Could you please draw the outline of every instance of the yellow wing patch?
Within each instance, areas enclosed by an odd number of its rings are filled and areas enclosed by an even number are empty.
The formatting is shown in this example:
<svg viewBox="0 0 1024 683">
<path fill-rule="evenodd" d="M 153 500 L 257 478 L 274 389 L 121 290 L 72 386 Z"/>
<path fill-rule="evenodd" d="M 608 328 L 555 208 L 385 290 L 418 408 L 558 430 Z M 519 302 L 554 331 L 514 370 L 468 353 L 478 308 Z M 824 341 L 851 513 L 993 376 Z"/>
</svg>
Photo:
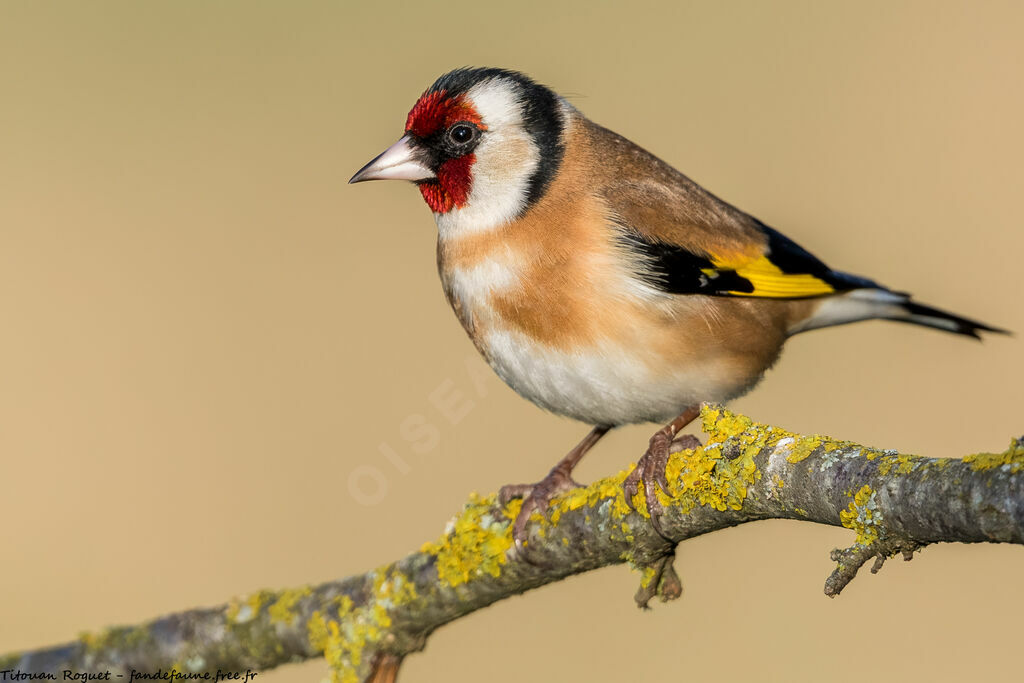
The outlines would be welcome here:
<svg viewBox="0 0 1024 683">
<path fill-rule="evenodd" d="M 739 296 L 777 298 L 797 298 L 818 296 L 832 293 L 836 291 L 833 286 L 815 276 L 804 273 L 785 273 L 766 256 L 761 255 L 754 260 L 741 263 L 712 260 L 717 268 L 733 270 L 737 275 L 749 281 L 753 287 L 753 292 L 729 291 L 725 293 Z"/>
</svg>

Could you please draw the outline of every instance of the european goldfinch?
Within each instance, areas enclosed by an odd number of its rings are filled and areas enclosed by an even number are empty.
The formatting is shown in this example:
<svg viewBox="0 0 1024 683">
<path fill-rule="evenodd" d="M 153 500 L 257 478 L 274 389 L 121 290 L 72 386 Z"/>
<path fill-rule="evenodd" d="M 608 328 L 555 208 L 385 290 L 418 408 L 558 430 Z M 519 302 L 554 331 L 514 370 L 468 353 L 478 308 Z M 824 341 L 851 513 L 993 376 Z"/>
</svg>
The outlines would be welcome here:
<svg viewBox="0 0 1024 683">
<path fill-rule="evenodd" d="M 575 464 L 610 428 L 631 423 L 668 423 L 655 434 L 626 485 L 629 501 L 642 483 L 653 520 L 661 513 L 653 486 L 665 487 L 665 462 L 678 432 L 697 416 L 701 402 L 725 402 L 749 391 L 776 360 L 789 336 L 813 329 L 876 318 L 908 322 L 973 337 L 1001 330 L 921 304 L 863 277 L 835 271 L 784 235 L 722 200 L 632 142 L 590 121 L 565 99 L 522 74 L 494 68 L 462 68 L 441 76 L 417 101 L 407 117 L 404 136 L 349 180 L 402 179 L 415 182 L 435 217 L 438 231 L 437 263 L 445 295 L 477 349 L 507 385 L 542 408 L 595 426 L 537 485 L 504 487 L 502 498 L 525 497 L 512 533 L 521 551 L 532 511 L 544 512 L 551 496 L 578 485 L 570 477 Z"/>
</svg>

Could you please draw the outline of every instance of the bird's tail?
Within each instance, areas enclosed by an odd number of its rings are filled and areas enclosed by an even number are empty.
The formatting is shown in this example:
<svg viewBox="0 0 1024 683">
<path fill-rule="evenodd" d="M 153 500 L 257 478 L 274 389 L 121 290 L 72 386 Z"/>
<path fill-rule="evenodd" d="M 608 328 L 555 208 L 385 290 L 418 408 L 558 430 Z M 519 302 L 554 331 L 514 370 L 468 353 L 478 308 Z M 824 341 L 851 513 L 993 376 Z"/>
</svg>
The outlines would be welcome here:
<svg viewBox="0 0 1024 683">
<path fill-rule="evenodd" d="M 871 319 L 884 319 L 920 325 L 980 339 L 982 332 L 1009 334 L 1007 330 L 994 327 L 913 301 L 909 294 L 878 288 L 863 288 L 824 298 L 814 314 L 791 329 L 791 334 L 818 328 Z"/>
</svg>

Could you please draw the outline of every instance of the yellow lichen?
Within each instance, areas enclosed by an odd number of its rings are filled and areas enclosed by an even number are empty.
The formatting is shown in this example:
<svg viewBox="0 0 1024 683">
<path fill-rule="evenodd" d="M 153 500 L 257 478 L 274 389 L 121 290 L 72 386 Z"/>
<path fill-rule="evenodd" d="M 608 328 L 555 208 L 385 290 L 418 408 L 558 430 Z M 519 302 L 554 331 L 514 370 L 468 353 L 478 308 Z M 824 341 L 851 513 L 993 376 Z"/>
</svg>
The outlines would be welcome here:
<svg viewBox="0 0 1024 683">
<path fill-rule="evenodd" d="M 101 651 L 107 647 L 111 641 L 111 629 L 105 629 L 95 632 L 84 632 L 79 633 L 78 639 L 85 647 L 88 652 L 96 652 Z"/>
<path fill-rule="evenodd" d="M 476 577 L 499 576 L 513 542 L 510 525 L 521 509 L 522 501 L 517 499 L 508 503 L 504 509 L 496 508 L 493 495 L 486 498 L 471 497 L 461 514 L 450 522 L 444 535 L 436 541 L 425 543 L 420 550 L 436 557 L 439 577 L 445 585 L 453 587 L 469 581 Z M 589 486 L 574 489 L 552 500 L 544 515 L 533 511 L 530 522 L 538 525 L 537 534 L 545 538 L 565 513 L 581 509 L 600 510 L 612 520 L 620 522 L 613 528 L 628 541 L 633 539 L 630 527 L 622 519 L 632 511 L 625 501 L 622 486 L 626 473 L 622 472 L 615 476 L 597 481 Z M 562 536 L 562 544 L 569 545 L 569 539 Z"/>
<path fill-rule="evenodd" d="M 698 450 L 675 459 L 675 472 L 669 472 L 669 482 L 677 483 L 676 490 L 672 491 L 678 501 L 678 507 L 683 513 L 688 512 L 698 506 L 707 505 L 721 511 L 728 509 L 740 509 L 747 492 L 747 486 L 753 483 L 759 474 L 753 455 L 754 451 L 745 451 L 743 455 L 731 460 L 724 457 L 719 446 Z"/>
<path fill-rule="evenodd" d="M 641 587 L 645 589 L 649 588 L 654 581 L 659 577 L 659 567 L 650 565 L 646 565 L 638 569 L 641 573 Z"/>
<path fill-rule="evenodd" d="M 513 546 L 510 524 L 521 508 L 522 500 L 512 500 L 502 513 L 496 511 L 493 496 L 481 500 L 472 498 L 461 514 L 451 522 L 445 534 L 437 541 L 424 544 L 420 551 L 435 556 L 438 575 L 443 584 L 452 587 L 464 583 L 477 576 L 487 575 L 497 577 L 506 561 L 506 553 Z"/>
<path fill-rule="evenodd" d="M 310 596 L 312 592 L 308 586 L 297 589 L 288 589 L 281 591 L 278 595 L 276 600 L 268 609 L 268 613 L 271 623 L 282 623 L 290 626 L 298 616 L 295 611 L 295 607 L 302 598 Z"/>
<path fill-rule="evenodd" d="M 325 631 L 323 656 L 331 670 L 333 683 L 359 683 L 358 668 L 362 660 L 362 643 L 357 647 L 352 647 L 347 639 L 342 635 L 340 623 L 331 619 L 325 623 Z"/>
<path fill-rule="evenodd" d="M 326 649 L 329 635 L 328 621 L 320 611 L 316 610 L 312 614 L 310 618 L 307 622 L 307 639 L 313 649 L 322 653 Z"/>
<path fill-rule="evenodd" d="M 790 463 L 798 463 L 809 457 L 815 449 L 822 445 L 823 437 L 816 435 L 808 437 L 798 438 L 791 448 L 786 460 Z"/>
<path fill-rule="evenodd" d="M 892 473 L 901 475 L 908 474 L 924 464 L 926 464 L 929 459 L 911 455 L 894 454 L 896 455 L 882 455 L 878 470 L 880 474 L 885 475 Z"/>
<path fill-rule="evenodd" d="M 308 640 L 313 648 L 322 652 L 332 671 L 332 682 L 337 683 L 354 683 L 358 681 L 366 650 L 382 641 L 392 623 L 390 611 L 417 598 L 417 593 L 411 580 L 393 564 L 373 571 L 371 593 L 364 605 L 354 608 L 351 599 L 345 595 L 335 598 L 325 611 L 315 611 L 306 624 Z"/>
<path fill-rule="evenodd" d="M 275 592 L 264 589 L 251 594 L 243 598 L 235 598 L 228 604 L 226 618 L 229 625 L 244 624 L 257 617 L 262 607 L 275 597 Z"/>
<path fill-rule="evenodd" d="M 329 635 L 329 630 L 328 626 L 329 620 L 322 611 L 318 610 L 313 612 L 307 623 L 307 637 L 312 647 L 316 650 L 323 652 L 326 648 Z M 329 612 L 333 610 L 338 618 L 343 618 L 351 611 L 353 602 L 346 594 L 331 599 L 325 607 Z"/>
<path fill-rule="evenodd" d="M 686 513 L 699 506 L 708 505 L 718 510 L 741 509 L 747 490 L 761 475 L 754 458 L 765 448 L 773 446 L 789 435 L 781 430 L 772 430 L 747 418 L 719 408 L 705 408 L 702 412 L 705 431 L 709 433 L 707 446 L 674 454 L 669 461 L 665 473 L 671 489 L 664 497 L 663 504 L 674 504 L 681 512 Z"/>
<path fill-rule="evenodd" d="M 991 453 L 981 453 L 965 456 L 962 460 L 969 465 L 973 471 L 979 471 L 990 470 L 998 467 L 1007 472 L 1016 473 L 1024 470 L 1024 440 L 1013 440 L 1007 450 L 1002 453 L 995 454 Z"/>
<path fill-rule="evenodd" d="M 560 497 L 553 502 L 550 518 L 552 523 L 557 523 L 562 514 L 585 507 L 593 509 L 598 507 L 608 501 L 609 506 L 608 511 L 611 518 L 618 520 L 631 512 L 623 493 L 622 486 L 626 473 L 622 472 L 617 476 L 600 480 L 588 487 L 575 489 Z"/>
<path fill-rule="evenodd" d="M 387 609 L 406 604 L 418 597 L 414 583 L 400 571 L 393 567 L 382 569 L 375 571 L 373 590 L 374 601 L 379 605 Z"/>
<path fill-rule="evenodd" d="M 857 534 L 856 543 L 867 547 L 879 539 L 882 519 L 880 511 L 877 506 L 876 495 L 869 485 L 864 485 L 853 497 L 846 510 L 840 511 L 840 520 L 843 526 L 852 530 Z"/>
<path fill-rule="evenodd" d="M 79 634 L 79 640 L 85 647 L 87 652 L 93 652 L 110 651 L 116 649 L 132 649 L 146 646 L 152 639 L 152 634 L 146 625 L 134 627 L 109 627 L 96 632 L 83 632 Z"/>
<path fill-rule="evenodd" d="M 804 437 L 760 424 L 720 408 L 706 408 L 701 411 L 708 445 L 672 454 L 665 470 L 670 489 L 665 492 L 656 487 L 660 501 L 683 514 L 703 505 L 722 511 L 742 509 L 750 488 L 762 477 L 756 459 L 759 454 L 774 451 L 773 459 L 784 457 L 791 463 L 799 463 L 819 452 L 822 468 L 843 458 L 864 456 L 877 461 L 881 474 L 906 474 L 920 467 L 945 467 L 946 462 L 857 447 L 852 444 L 819 436 Z M 306 624 L 310 643 L 328 659 L 336 683 L 355 681 L 365 668 L 367 653 L 374 650 L 392 626 L 392 609 L 417 598 L 413 583 L 392 565 L 372 574 L 372 593 L 365 605 L 355 608 L 347 597 L 339 603 L 336 615 L 329 609 L 315 612 Z M 492 496 L 482 499 L 475 494 L 438 540 L 423 545 L 422 552 L 433 556 L 441 586 L 452 588 L 476 580 L 500 577 L 512 545 L 511 524 L 521 509 L 522 501 L 514 500 L 501 510 Z M 574 514 L 603 521 L 602 533 L 632 541 L 632 531 L 626 519 L 634 510 L 647 515 L 644 487 L 640 487 L 632 502 L 625 499 L 623 485 L 627 471 L 555 497 L 548 510 L 530 515 L 538 534 L 566 546 L 572 543 L 569 537 L 553 528 L 565 515 Z M 885 529 L 874 491 L 867 485 L 852 493 L 848 507 L 839 513 L 841 523 L 856 533 L 858 544 L 867 546 L 879 541 Z M 999 455 L 981 454 L 963 459 L 978 470 L 1007 465 L 1015 472 L 1024 468 L 1024 446 L 1015 443 L 1009 452 Z M 271 620 L 290 619 L 299 596 L 280 594 L 270 608 Z M 642 587 L 649 588 L 657 577 L 654 569 L 640 566 Z M 267 596 L 260 592 L 243 603 L 255 615 Z M 771 481 L 777 491 L 787 485 L 777 474 Z M 243 605 L 233 606 L 235 619 L 242 617 Z M 793 507 L 794 514 L 808 517 L 808 511 Z M 628 549 L 621 557 L 631 561 Z"/>
</svg>

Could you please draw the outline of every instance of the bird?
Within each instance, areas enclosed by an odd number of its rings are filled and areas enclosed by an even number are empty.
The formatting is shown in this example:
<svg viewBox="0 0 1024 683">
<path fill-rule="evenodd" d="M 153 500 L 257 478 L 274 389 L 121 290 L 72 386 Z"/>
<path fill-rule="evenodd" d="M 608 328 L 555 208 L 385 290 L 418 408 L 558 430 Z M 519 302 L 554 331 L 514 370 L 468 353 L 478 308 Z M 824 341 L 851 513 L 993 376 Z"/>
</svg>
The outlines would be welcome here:
<svg viewBox="0 0 1024 683">
<path fill-rule="evenodd" d="M 611 428 L 634 423 L 662 423 L 623 485 L 629 505 L 641 486 L 656 530 L 663 512 L 654 487 L 668 491 L 665 470 L 670 450 L 701 443 L 679 432 L 698 416 L 702 403 L 725 403 L 750 391 L 779 357 L 785 341 L 801 332 L 872 319 L 904 322 L 980 339 L 982 333 L 1006 331 L 926 305 L 872 280 L 833 269 L 777 230 L 712 194 L 673 167 L 631 141 L 591 121 L 568 100 L 522 73 L 506 69 L 463 67 L 442 75 L 414 102 L 399 140 L 359 170 L 348 182 L 393 179 L 415 182 L 438 228 L 437 265 L 445 297 L 478 351 L 506 384 L 539 407 L 593 426 L 590 432 L 536 484 L 502 486 L 498 500 L 524 499 L 511 528 L 517 550 L 524 551 L 531 514 L 545 512 L 552 497 L 578 486 L 571 473 L 580 460 Z"/>
</svg>

